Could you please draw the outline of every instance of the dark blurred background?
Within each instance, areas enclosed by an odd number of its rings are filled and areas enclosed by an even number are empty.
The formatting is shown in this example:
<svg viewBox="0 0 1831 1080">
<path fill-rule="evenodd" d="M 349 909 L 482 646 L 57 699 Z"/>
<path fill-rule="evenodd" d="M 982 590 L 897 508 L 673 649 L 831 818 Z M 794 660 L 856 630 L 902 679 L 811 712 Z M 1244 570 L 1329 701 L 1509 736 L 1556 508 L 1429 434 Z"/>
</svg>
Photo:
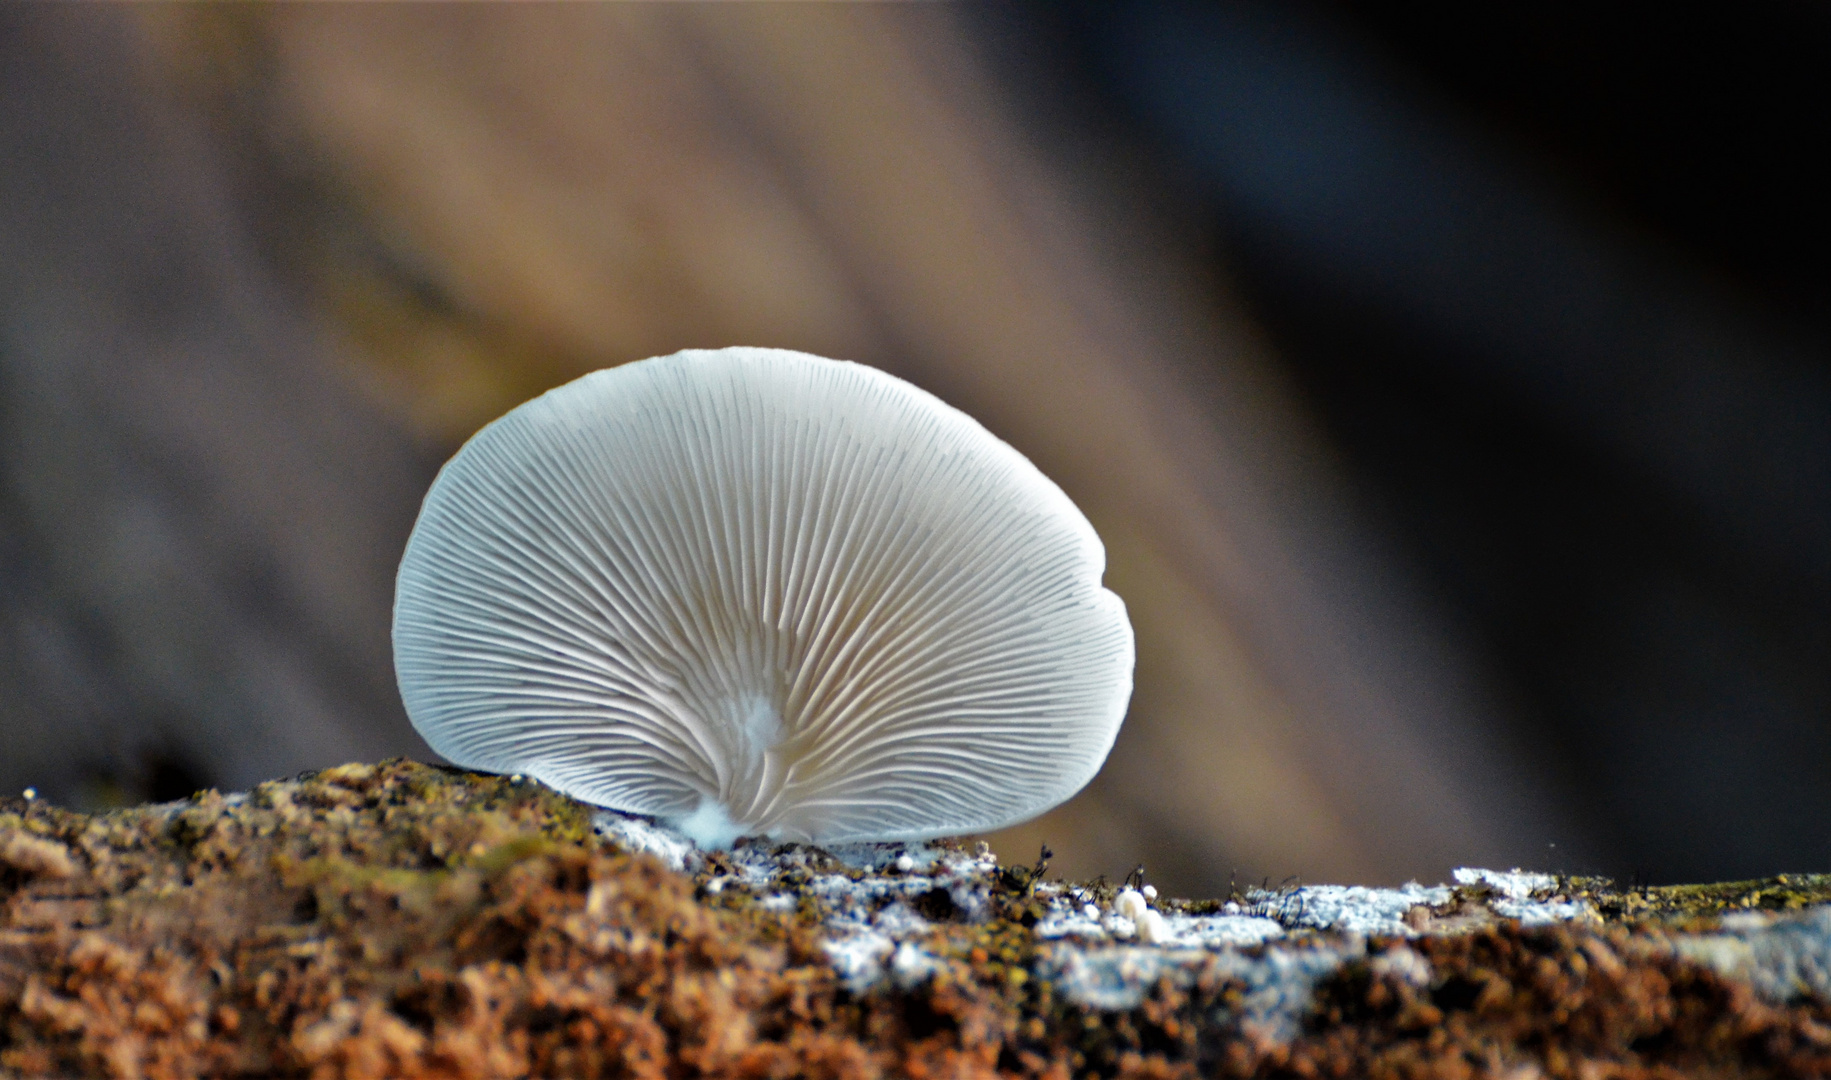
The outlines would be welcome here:
<svg viewBox="0 0 1831 1080">
<path fill-rule="evenodd" d="M 1261 878 L 1393 882 L 1475 863 L 1690 881 L 1826 868 L 1831 861 L 1831 368 L 1831 6 L 1770 0 L 1718 5 L 1413 3 L 11 8 L 0 10 L 0 784 L 89 808 L 176 797 L 360 758 L 428 754 L 400 712 L 386 644 L 393 569 L 426 483 L 464 436 L 522 399 L 592 369 L 691 346 L 770 344 L 862 360 L 911 379 L 976 415 L 1056 478 L 1094 520 L 1139 632 L 1138 693 L 1110 765 L 1081 797 L 992 841 L 1013 860 L 1048 842 L 1066 873 L 1121 875 L 1140 861 L 1164 888 L 1206 895 Z"/>
</svg>

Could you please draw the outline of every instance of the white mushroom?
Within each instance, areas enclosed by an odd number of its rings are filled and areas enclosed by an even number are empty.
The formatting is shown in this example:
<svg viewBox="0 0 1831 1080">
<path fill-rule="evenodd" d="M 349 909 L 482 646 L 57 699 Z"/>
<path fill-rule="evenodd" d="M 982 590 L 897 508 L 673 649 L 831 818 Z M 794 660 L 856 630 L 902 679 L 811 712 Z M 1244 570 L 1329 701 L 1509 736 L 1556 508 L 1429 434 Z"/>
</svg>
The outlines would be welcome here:
<svg viewBox="0 0 1831 1080">
<path fill-rule="evenodd" d="M 1147 909 L 1140 914 L 1136 921 L 1136 935 L 1139 940 L 1147 944 L 1168 942 L 1172 936 L 1168 922 L 1162 914 L 1155 910 Z"/>
<path fill-rule="evenodd" d="M 725 847 L 742 834 L 808 842 L 912 840 L 999 828 L 1037 815 L 1080 790 L 1108 755 L 1130 695 L 1134 642 L 1121 600 L 1100 585 L 1105 552 L 1086 518 L 1026 459 L 964 414 L 905 382 L 865 366 L 781 350 L 735 348 L 681 353 L 593 373 L 513 410 L 475 435 L 443 469 L 427 496 L 400 568 L 393 621 L 397 674 L 410 719 L 435 750 L 462 766 L 532 776 L 588 802 L 665 819 L 705 847 Z"/>
<path fill-rule="evenodd" d="M 1115 896 L 1114 910 L 1117 914 L 1134 921 L 1139 920 L 1149 908 L 1145 896 L 1137 890 L 1125 887 Z"/>
</svg>

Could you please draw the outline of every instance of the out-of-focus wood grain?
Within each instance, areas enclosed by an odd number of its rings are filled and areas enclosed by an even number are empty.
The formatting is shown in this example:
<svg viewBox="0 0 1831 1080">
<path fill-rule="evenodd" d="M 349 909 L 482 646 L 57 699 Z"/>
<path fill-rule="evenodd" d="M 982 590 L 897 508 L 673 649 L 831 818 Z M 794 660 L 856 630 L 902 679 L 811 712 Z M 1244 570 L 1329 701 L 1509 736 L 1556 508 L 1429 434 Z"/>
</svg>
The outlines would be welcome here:
<svg viewBox="0 0 1831 1080">
<path fill-rule="evenodd" d="M 397 700 L 388 653 L 390 588 L 399 550 L 435 461 L 337 375 L 299 298 L 277 284 L 253 243 L 217 147 L 198 122 L 134 81 L 138 35 L 121 10 L 12 9 L 0 14 L 0 546 L 0 784 L 13 792 L 30 783 L 61 799 L 142 798 L 148 791 L 106 789 L 196 780 L 241 785 L 346 755 L 401 753 L 417 745 Z"/>
<path fill-rule="evenodd" d="M 1339 499 L 1324 448 L 1282 391 L 1258 341 L 1177 234 L 1177 223 L 1127 208 L 1118 175 L 1067 169 L 1009 107 L 954 16 L 942 7 L 632 7 L 148 9 L 131 17 L 153 71 L 215 125 L 210 144 L 282 281 L 332 326 L 336 348 L 295 344 L 290 379 L 312 380 L 332 355 L 381 411 L 365 437 L 401 446 L 404 429 L 443 449 L 521 399 L 590 369 L 690 346 L 769 344 L 862 360 L 909 378 L 969 411 L 1030 456 L 1087 511 L 1109 546 L 1109 582 L 1128 602 L 1141 643 L 1134 707 L 1106 772 L 1076 801 L 996 840 L 1015 858 L 1048 841 L 1069 874 L 1122 873 L 1139 860 L 1186 892 L 1217 892 L 1232 872 L 1360 880 L 1439 877 L 1449 863 L 1508 864 L 1552 831 L 1531 794 L 1513 795 L 1457 661 Z M 388 525 L 338 531 L 378 566 L 399 551 L 383 544 L 417 503 L 417 493 L 379 511 Z M 276 391 L 284 429 L 316 425 L 310 399 Z M 349 646 L 370 672 L 386 659 L 368 630 Z M 344 586 L 379 606 L 378 573 L 365 570 Z M 338 435 L 310 434 L 316 452 L 349 458 Z M 307 528 L 263 551 L 314 543 Z M 364 506 L 390 498 L 361 476 Z"/>
</svg>

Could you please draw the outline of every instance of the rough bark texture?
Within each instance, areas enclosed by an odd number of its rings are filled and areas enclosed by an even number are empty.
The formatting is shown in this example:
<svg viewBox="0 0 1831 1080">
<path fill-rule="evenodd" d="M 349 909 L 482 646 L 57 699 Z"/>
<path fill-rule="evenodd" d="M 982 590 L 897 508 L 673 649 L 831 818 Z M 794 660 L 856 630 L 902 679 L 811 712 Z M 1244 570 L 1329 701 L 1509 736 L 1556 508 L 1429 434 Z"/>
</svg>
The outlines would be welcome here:
<svg viewBox="0 0 1831 1080">
<path fill-rule="evenodd" d="M 1183 1076 L 1550 1077 L 1813 1076 L 1831 1073 L 1831 1009 L 1811 996 L 1780 1006 L 1668 948 L 1672 933 L 1709 927 L 1726 908 L 1796 907 L 1824 900 L 1825 880 L 1782 879 L 1714 888 L 1615 891 L 1598 882 L 1570 881 L 1606 918 L 1533 930 L 1490 916 L 1475 888 L 1415 920 L 1427 930 L 1408 944 L 1429 966 L 1428 980 L 1381 961 L 1381 942 L 1321 981 L 1295 1039 L 1276 1041 L 1239 1024 L 1242 984 L 1220 974 L 1160 985 L 1135 1010 L 1103 1011 L 1073 1003 L 1042 974 L 1035 872 L 1019 867 L 997 873 L 986 918 L 969 923 L 934 903 L 925 947 L 941 964 L 929 978 L 854 993 L 828 962 L 816 899 L 805 893 L 793 909 L 705 883 L 729 869 L 712 855 L 695 876 L 671 871 L 652 855 L 625 853 L 593 832 L 589 810 L 534 783 L 398 761 L 336 768 L 233 797 L 209 791 L 182 802 L 89 816 L 18 798 L 0 802 L 0 1075 L 172 1077 L 227 1075 L 394 1076 Z M 809 872 L 844 870 L 817 851 L 805 851 Z"/>
</svg>

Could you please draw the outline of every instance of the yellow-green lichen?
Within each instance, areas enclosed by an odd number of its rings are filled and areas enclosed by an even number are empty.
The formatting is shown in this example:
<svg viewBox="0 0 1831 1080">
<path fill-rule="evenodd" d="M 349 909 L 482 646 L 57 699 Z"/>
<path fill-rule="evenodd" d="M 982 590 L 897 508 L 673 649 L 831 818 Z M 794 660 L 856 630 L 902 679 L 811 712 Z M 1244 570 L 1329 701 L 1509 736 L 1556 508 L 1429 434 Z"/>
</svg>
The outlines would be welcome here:
<svg viewBox="0 0 1831 1080">
<path fill-rule="evenodd" d="M 1605 921 L 1631 924 L 1647 922 L 1678 923 L 1715 919 L 1730 913 L 1750 911 L 1795 911 L 1831 902 L 1831 874 L 1781 874 L 1772 877 L 1720 883 L 1622 887 L 1610 879 L 1577 877 L 1559 878 L 1559 893 L 1590 902 Z"/>
</svg>

